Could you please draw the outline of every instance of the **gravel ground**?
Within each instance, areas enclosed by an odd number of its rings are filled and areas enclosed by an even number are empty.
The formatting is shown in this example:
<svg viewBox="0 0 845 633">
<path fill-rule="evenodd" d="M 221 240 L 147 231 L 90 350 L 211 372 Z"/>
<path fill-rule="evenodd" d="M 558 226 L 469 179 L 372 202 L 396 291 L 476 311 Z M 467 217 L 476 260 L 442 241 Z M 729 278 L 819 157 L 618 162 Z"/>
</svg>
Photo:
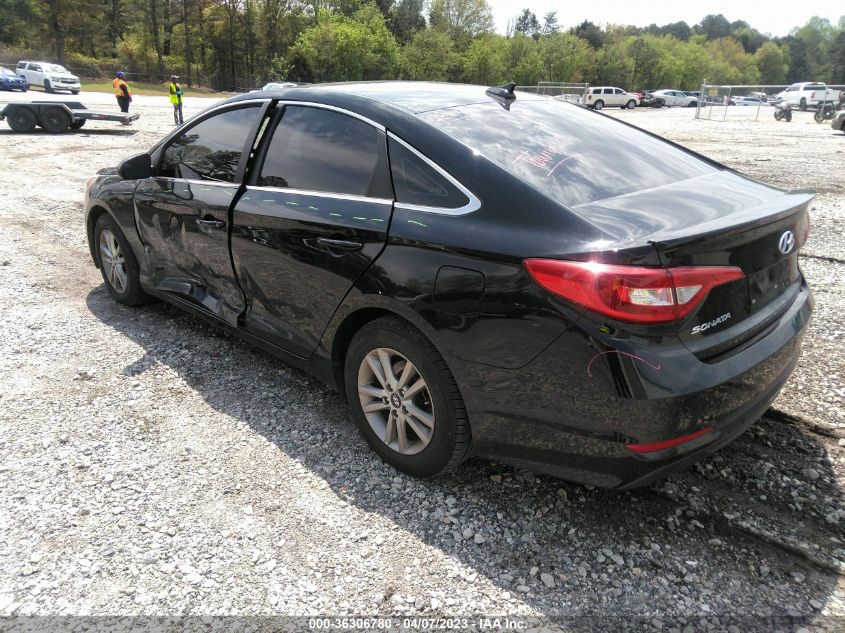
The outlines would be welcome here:
<svg viewBox="0 0 845 633">
<path fill-rule="evenodd" d="M 684 631 L 841 630 L 845 623 L 845 446 L 842 277 L 845 272 L 845 176 L 840 168 L 845 139 L 801 114 L 791 123 L 694 121 L 690 110 L 613 112 L 767 182 L 788 187 L 816 187 L 812 238 L 801 264 L 816 294 L 817 308 L 802 362 L 771 413 L 733 444 L 694 468 L 642 490 L 622 493 L 590 489 L 473 458 L 457 473 L 429 482 L 400 475 L 371 455 L 351 424 L 344 400 L 308 377 L 164 304 L 129 310 L 111 301 L 87 252 L 82 221 L 82 185 L 96 170 L 149 147 L 169 128 L 171 112 L 164 97 L 137 97 L 133 106 L 143 117 L 131 128 L 97 123 L 61 136 L 16 135 L 0 129 L 5 175 L 0 185 L 0 343 L 0 615 L 438 615 L 592 616 L 566 622 L 563 629 L 605 630 L 633 623 L 636 628 Z M 188 99 L 186 116 L 211 103 L 207 100 Z M 82 95 L 83 102 L 113 104 L 102 95 Z"/>
</svg>

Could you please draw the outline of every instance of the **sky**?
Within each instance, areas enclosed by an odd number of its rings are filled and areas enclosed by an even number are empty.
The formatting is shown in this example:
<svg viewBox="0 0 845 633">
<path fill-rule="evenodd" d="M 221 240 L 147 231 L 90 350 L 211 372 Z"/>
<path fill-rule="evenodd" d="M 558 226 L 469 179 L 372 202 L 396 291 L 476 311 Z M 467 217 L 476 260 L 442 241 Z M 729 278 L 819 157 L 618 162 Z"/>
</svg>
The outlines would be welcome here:
<svg viewBox="0 0 845 633">
<path fill-rule="evenodd" d="M 776 36 L 785 36 L 793 27 L 803 25 L 814 15 L 827 18 L 835 25 L 845 12 L 845 0 L 812 0 L 808 2 L 793 0 L 705 0 L 700 2 L 685 0 L 642 1 L 632 0 L 590 0 L 579 2 L 562 2 L 558 0 L 487 0 L 492 7 L 497 32 L 505 33 L 509 19 L 513 19 L 526 7 L 536 14 L 541 23 L 545 12 L 557 10 L 558 23 L 565 29 L 587 20 L 600 25 L 608 23 L 639 26 L 643 27 L 653 23 L 660 25 L 683 20 L 691 26 L 699 22 L 705 15 L 722 13 L 729 21 L 744 20 L 759 31 Z"/>
</svg>

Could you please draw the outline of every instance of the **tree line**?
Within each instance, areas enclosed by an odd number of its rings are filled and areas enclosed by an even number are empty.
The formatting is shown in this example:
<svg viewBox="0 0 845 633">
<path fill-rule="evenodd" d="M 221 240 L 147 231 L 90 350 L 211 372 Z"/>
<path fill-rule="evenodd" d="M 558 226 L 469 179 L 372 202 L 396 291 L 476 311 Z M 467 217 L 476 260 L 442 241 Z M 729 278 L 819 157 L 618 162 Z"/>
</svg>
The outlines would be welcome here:
<svg viewBox="0 0 845 633">
<path fill-rule="evenodd" d="M 638 90 L 668 87 L 693 90 L 703 82 L 726 84 L 779 84 L 810 80 L 845 84 L 845 15 L 835 24 L 816 16 L 784 37 L 769 37 L 742 20 L 731 22 L 722 15 L 707 15 L 695 26 L 682 22 L 644 27 L 599 25 L 586 21 L 573 28 L 561 29 L 557 12 L 549 12 L 540 18 L 527 8 L 510 22 L 506 35 L 493 33 L 493 13 L 485 0 L 0 0 L 0 51 L 7 57 L 53 59 L 74 69 L 105 73 L 119 69 L 158 81 L 177 73 L 189 84 L 201 83 L 226 90 L 253 88 L 273 79 L 312 82 L 389 79 L 405 79 L 468 82 L 490 85 L 513 81 L 520 85 L 535 85 L 540 81 L 583 82 Z"/>
</svg>

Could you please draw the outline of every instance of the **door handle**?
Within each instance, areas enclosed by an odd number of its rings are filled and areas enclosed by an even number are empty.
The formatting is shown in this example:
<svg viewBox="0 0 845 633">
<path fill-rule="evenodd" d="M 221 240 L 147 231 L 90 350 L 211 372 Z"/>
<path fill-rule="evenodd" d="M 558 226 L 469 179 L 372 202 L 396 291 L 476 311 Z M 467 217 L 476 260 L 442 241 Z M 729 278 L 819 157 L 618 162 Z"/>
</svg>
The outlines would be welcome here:
<svg viewBox="0 0 845 633">
<path fill-rule="evenodd" d="M 355 252 L 363 248 L 363 244 L 356 241 L 318 237 L 316 240 L 317 244 L 325 250 L 332 251 L 351 252 Z"/>
<path fill-rule="evenodd" d="M 222 221 L 214 219 L 201 219 L 197 218 L 196 222 L 200 227 L 210 229 L 222 229 L 226 227 L 226 223 Z"/>
</svg>

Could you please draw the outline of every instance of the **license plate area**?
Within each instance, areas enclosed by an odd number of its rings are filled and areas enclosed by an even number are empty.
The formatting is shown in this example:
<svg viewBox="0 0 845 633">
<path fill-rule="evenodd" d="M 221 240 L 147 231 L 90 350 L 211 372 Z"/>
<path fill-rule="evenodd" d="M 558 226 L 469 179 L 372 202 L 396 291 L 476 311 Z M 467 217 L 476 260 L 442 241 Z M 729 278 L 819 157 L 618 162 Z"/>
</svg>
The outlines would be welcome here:
<svg viewBox="0 0 845 633">
<path fill-rule="evenodd" d="M 787 290 L 790 286 L 798 281 L 800 276 L 798 265 L 797 252 L 784 258 L 775 264 L 748 276 L 749 303 L 752 314 L 760 309 Z"/>
</svg>

